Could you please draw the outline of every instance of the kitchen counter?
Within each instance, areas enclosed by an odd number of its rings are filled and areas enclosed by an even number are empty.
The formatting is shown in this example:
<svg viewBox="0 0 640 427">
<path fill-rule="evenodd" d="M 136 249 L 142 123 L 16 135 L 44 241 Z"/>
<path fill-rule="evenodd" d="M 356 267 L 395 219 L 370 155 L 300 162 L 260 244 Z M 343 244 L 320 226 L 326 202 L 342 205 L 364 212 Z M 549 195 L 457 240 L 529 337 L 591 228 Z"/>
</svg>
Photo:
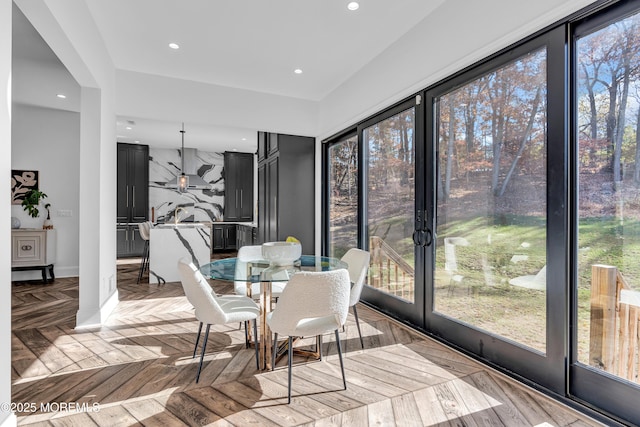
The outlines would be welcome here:
<svg viewBox="0 0 640 427">
<path fill-rule="evenodd" d="M 189 225 L 202 225 L 211 226 L 217 224 L 234 224 L 247 226 L 252 227 L 256 227 L 258 226 L 257 222 L 249 222 L 227 221 L 203 222 L 194 222 L 184 221 L 177 224 L 178 227 L 183 227 Z M 155 227 L 173 227 L 176 225 L 172 222 L 165 223 L 158 223 Z"/>
<path fill-rule="evenodd" d="M 184 257 L 192 261 L 198 268 L 210 262 L 211 254 L 211 223 L 166 223 L 157 225 L 150 229 L 149 250 L 149 283 L 160 283 L 180 281 L 177 265 L 179 259 Z"/>
</svg>

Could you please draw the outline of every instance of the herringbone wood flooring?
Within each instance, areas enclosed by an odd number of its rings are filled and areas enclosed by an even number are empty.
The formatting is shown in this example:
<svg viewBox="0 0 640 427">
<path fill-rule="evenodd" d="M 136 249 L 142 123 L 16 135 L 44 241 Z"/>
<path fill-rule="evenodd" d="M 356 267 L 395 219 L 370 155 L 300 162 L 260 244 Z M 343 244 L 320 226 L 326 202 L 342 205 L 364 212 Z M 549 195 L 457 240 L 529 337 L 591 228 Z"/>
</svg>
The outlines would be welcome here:
<svg viewBox="0 0 640 427">
<path fill-rule="evenodd" d="M 365 350 L 361 350 L 354 321 L 351 315 L 345 331 L 341 333 L 348 386 L 346 391 L 341 390 L 341 375 L 332 334 L 324 336 L 324 361 L 294 359 L 292 404 L 286 405 L 287 369 L 282 360 L 274 371 L 260 372 L 256 370 L 253 350 L 245 349 L 243 332 L 234 325 L 212 327 L 200 384 L 194 384 L 198 359 L 191 359 L 198 324 L 178 282 L 162 285 L 136 284 L 138 264 L 118 265 L 119 304 L 104 326 L 90 330 L 73 330 L 78 306 L 77 278 L 61 278 L 51 285 L 13 283 L 12 317 L 13 321 L 12 352 L 13 403 L 27 405 L 18 415 L 20 425 L 116 426 L 245 425 L 272 426 L 340 426 L 435 426 L 524 425 L 591 426 L 597 423 L 445 347 L 410 330 L 363 306 L 358 309 L 365 339 Z M 220 293 L 231 292 L 231 285 L 213 281 L 214 288 Z"/>
</svg>

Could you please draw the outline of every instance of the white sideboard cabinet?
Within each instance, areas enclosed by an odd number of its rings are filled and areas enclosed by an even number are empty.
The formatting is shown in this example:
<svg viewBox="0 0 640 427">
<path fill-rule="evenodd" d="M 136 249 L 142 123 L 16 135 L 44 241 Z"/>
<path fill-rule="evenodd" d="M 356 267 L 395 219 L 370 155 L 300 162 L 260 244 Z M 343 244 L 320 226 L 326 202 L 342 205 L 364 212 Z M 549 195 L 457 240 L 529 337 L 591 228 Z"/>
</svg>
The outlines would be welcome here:
<svg viewBox="0 0 640 427">
<path fill-rule="evenodd" d="M 12 271 L 33 270 L 41 269 L 43 282 L 48 284 L 47 275 L 47 270 L 51 277 L 51 281 L 55 280 L 54 271 L 54 264 L 56 261 L 56 229 L 50 229 L 46 230 L 40 229 L 25 229 L 12 229 Z"/>
</svg>

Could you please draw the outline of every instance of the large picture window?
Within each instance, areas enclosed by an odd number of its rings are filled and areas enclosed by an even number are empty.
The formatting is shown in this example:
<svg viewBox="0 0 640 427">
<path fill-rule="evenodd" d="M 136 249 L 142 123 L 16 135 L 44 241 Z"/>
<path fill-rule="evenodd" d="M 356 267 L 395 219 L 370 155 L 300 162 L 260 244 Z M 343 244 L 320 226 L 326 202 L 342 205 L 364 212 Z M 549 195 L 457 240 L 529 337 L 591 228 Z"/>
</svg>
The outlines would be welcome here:
<svg viewBox="0 0 640 427">
<path fill-rule="evenodd" d="M 640 320 L 640 197 L 640 15 L 636 13 L 577 39 L 577 108 L 579 205 L 577 294 L 578 300 L 578 360 L 582 363 L 638 384 L 639 366 L 638 327 Z"/>
<path fill-rule="evenodd" d="M 438 168 L 437 183 L 437 235 L 435 283 L 435 310 L 473 326 L 510 339 L 545 353 L 546 349 L 546 160 L 547 153 L 546 110 L 546 49 L 541 49 L 530 53 L 455 90 L 440 97 L 437 101 Z"/>
</svg>

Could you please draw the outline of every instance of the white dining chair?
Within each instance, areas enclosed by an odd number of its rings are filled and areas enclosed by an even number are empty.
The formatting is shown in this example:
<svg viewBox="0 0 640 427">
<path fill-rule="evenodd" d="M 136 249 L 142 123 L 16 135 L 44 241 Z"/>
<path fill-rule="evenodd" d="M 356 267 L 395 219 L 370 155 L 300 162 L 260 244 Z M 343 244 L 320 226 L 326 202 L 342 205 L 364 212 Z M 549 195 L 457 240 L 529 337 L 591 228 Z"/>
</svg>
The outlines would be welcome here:
<svg viewBox="0 0 640 427">
<path fill-rule="evenodd" d="M 288 403 L 291 403 L 291 393 L 293 337 L 318 336 L 318 352 L 322 353 L 321 335 L 330 331 L 335 331 L 336 342 L 341 368 L 344 389 L 347 389 L 338 329 L 345 323 L 348 315 L 350 282 L 347 270 L 341 269 L 326 272 L 300 272 L 293 275 L 287 284 L 280 297 L 274 311 L 268 314 L 267 322 L 274 334 L 274 342 L 272 358 L 272 370 L 275 365 L 278 335 L 288 336 Z"/>
<path fill-rule="evenodd" d="M 262 245 L 247 245 L 241 247 L 238 249 L 236 266 L 236 277 L 244 277 L 246 270 L 247 266 L 247 262 L 263 260 L 262 253 Z M 237 280 L 234 283 L 234 292 L 239 295 L 249 296 L 255 300 L 260 300 L 260 282 L 255 282 L 251 284 L 250 291 L 248 294 L 247 289 L 247 281 Z M 279 282 L 275 281 L 271 283 L 271 292 L 272 298 L 277 299 L 282 292 L 287 282 Z"/>
<path fill-rule="evenodd" d="M 350 248 L 340 260 L 347 264 L 351 283 L 349 306 L 353 308 L 354 315 L 362 349 L 364 346 L 356 306 L 360 299 L 361 294 L 368 272 L 370 260 L 370 253 L 364 250 L 356 248 Z"/>
<path fill-rule="evenodd" d="M 178 262 L 178 267 L 184 292 L 189 302 L 194 306 L 196 319 L 200 322 L 193 356 L 195 358 L 203 324 L 206 324 L 206 328 L 199 365 L 195 382 L 198 383 L 205 353 L 210 326 L 216 324 L 225 324 L 235 322 L 245 322 L 245 346 L 248 346 L 248 338 L 247 323 L 253 320 L 256 362 L 257 368 L 259 361 L 257 335 L 257 319 L 260 313 L 260 308 L 251 298 L 236 295 L 218 296 L 212 290 L 207 281 L 194 264 L 185 258 L 181 258 Z"/>
</svg>

